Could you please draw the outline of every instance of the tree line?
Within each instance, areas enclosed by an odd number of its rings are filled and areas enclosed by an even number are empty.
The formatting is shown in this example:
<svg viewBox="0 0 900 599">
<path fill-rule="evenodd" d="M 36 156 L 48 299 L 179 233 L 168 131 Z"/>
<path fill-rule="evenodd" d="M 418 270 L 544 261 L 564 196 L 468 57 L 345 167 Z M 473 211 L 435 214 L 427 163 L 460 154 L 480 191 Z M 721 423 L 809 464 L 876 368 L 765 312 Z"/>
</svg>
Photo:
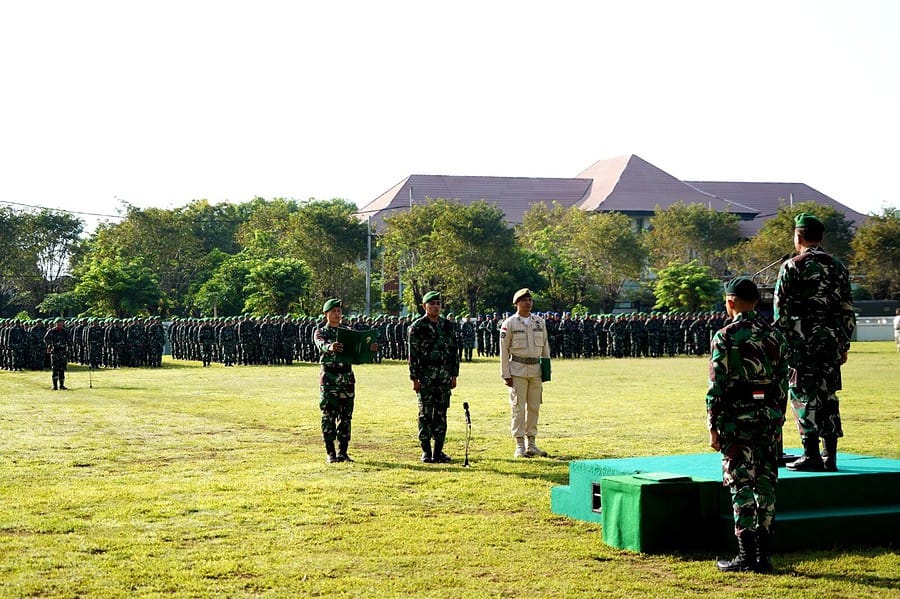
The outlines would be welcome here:
<svg viewBox="0 0 900 599">
<path fill-rule="evenodd" d="M 900 299 L 900 217 L 892 207 L 855 228 L 835 208 L 809 202 L 782 207 L 751 240 L 742 237 L 737 215 L 715 211 L 702 205 L 677 203 L 650 216 L 647 230 L 638 230 L 631 218 L 619 213 L 590 213 L 553 204 L 534 204 L 517 227 L 509 226 L 501 209 L 484 201 L 465 205 L 439 198 L 386 218 L 382 230 L 370 231 L 352 203 L 342 199 L 304 201 L 256 198 L 248 202 L 212 204 L 202 199 L 174 209 L 140 208 L 124 203 L 118 222 L 103 222 L 90 235 L 84 235 L 84 222 L 74 214 L 50 210 L 21 210 L 0 206 L 0 316 L 36 318 L 55 316 L 217 316 L 283 314 L 316 314 L 325 299 L 340 296 L 353 311 L 363 312 L 369 296 L 372 312 L 396 313 L 403 307 L 414 312 L 426 290 L 441 289 L 451 310 L 473 314 L 509 310 L 511 290 L 527 286 L 535 292 L 542 310 L 608 313 L 622 300 L 669 311 L 709 309 L 721 300 L 721 281 L 740 274 L 756 274 L 759 283 L 773 283 L 779 259 L 792 251 L 793 216 L 802 211 L 813 212 L 827 225 L 826 249 L 850 266 L 858 299 Z"/>
</svg>

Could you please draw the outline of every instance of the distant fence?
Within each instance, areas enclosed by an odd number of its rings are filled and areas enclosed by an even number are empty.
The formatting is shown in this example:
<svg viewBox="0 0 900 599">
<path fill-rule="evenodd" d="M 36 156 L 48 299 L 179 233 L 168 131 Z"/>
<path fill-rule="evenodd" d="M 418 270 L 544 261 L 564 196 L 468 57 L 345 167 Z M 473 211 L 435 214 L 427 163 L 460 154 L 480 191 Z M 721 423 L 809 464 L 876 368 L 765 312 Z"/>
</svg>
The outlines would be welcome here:
<svg viewBox="0 0 900 599">
<path fill-rule="evenodd" d="M 883 317 L 857 317 L 857 326 L 853 340 L 856 341 L 891 341 L 894 339 L 893 332 L 893 316 L 887 316 Z"/>
</svg>

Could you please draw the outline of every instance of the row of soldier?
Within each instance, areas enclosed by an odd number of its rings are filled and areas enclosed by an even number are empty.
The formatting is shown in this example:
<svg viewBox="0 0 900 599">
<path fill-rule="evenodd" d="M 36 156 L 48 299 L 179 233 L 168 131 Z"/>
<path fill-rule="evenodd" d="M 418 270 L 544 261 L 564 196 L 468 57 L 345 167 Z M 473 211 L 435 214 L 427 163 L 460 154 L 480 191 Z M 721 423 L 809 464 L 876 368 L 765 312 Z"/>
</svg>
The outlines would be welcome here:
<svg viewBox="0 0 900 599">
<path fill-rule="evenodd" d="M 159 317 L 120 319 L 119 318 L 72 318 L 65 321 L 66 349 L 67 359 L 94 368 L 138 367 L 143 366 L 160 367 L 166 338 L 163 323 Z M 50 359 L 45 338 L 47 332 L 53 325 L 51 319 L 24 320 L 12 319 L 0 319 L 0 368 L 7 370 L 42 370 L 50 367 Z"/>
<path fill-rule="evenodd" d="M 545 313 L 552 358 L 631 357 L 654 357 L 684 355 L 706 355 L 711 335 L 725 324 L 726 316 L 722 313 L 672 314 L 646 313 L 573 316 L 569 314 Z M 290 364 L 295 361 L 313 363 L 318 361 L 319 353 L 312 341 L 312 334 L 322 319 L 309 317 L 273 316 L 260 317 L 241 316 L 237 317 L 175 319 L 169 329 L 173 358 L 183 360 L 202 361 L 205 367 L 215 362 L 227 365 Z M 450 312 L 446 317 L 457 325 L 457 345 L 461 361 L 471 361 L 474 355 L 481 357 L 495 357 L 499 355 L 500 324 L 508 314 L 481 315 L 474 319 L 464 315 L 458 318 Z M 360 330 L 375 329 L 379 348 L 374 360 L 407 360 L 407 330 L 414 317 L 377 316 L 372 318 L 356 317 L 348 319 L 349 327 Z"/>
<path fill-rule="evenodd" d="M 79 318 L 66 320 L 65 326 L 69 341 L 68 354 L 70 361 L 93 367 L 160 366 L 165 342 L 169 338 L 173 359 L 202 361 L 205 367 L 215 362 L 229 366 L 236 365 L 290 364 L 294 361 L 312 363 L 318 362 L 318 351 L 312 341 L 312 334 L 321 319 L 311 317 L 271 316 L 260 317 L 240 316 L 217 318 L 174 318 L 166 331 L 160 318 Z M 545 313 L 552 358 L 631 357 L 651 357 L 707 354 L 711 334 L 725 323 L 724 313 L 581 315 Z M 2 319 L 0 323 L 0 367 L 7 370 L 44 369 L 50 366 L 43 336 L 50 326 L 50 320 Z M 473 318 L 448 314 L 447 318 L 457 324 L 457 343 L 461 361 L 471 361 L 473 356 L 494 357 L 499 355 L 500 325 L 507 315 L 494 313 Z M 348 320 L 354 329 L 377 329 L 377 359 L 407 360 L 407 330 L 414 317 L 378 316 L 373 318 L 355 317 Z"/>
</svg>

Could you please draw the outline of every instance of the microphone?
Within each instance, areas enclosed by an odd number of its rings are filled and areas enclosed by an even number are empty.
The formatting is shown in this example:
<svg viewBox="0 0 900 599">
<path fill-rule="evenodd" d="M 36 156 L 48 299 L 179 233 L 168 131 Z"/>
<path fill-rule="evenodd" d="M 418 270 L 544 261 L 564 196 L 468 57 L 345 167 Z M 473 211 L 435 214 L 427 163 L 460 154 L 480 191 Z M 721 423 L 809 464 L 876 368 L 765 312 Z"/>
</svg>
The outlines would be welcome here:
<svg viewBox="0 0 900 599">
<path fill-rule="evenodd" d="M 468 402 L 464 402 L 463 404 L 463 408 L 465 413 L 465 417 L 467 425 L 471 425 L 471 418 L 469 410 L 469 406 Z"/>
</svg>

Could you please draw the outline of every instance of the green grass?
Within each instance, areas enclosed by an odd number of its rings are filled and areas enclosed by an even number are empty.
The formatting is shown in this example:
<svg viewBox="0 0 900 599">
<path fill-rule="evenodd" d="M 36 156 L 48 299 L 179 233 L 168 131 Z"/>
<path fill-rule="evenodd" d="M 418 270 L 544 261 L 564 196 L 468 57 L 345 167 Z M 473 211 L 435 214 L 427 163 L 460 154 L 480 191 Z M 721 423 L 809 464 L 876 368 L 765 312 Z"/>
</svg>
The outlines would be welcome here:
<svg viewBox="0 0 900 599">
<path fill-rule="evenodd" d="M 513 460 L 506 395 L 495 360 L 463 365 L 451 408 L 447 451 L 456 459 L 449 465 L 421 465 L 416 438 L 416 403 L 403 363 L 356 366 L 358 386 L 350 464 L 326 465 L 320 436 L 316 366 L 201 368 L 198 364 L 166 361 L 163 369 L 127 369 L 93 372 L 71 367 L 68 392 L 51 392 L 49 372 L 0 373 L 0 596 L 205 596 L 512 597 L 685 596 L 898 597 L 900 560 L 892 547 L 872 547 L 775 555 L 776 576 L 726 575 L 716 571 L 712 555 L 641 555 L 604 546 L 599 526 L 551 514 L 550 487 L 568 482 L 568 460 L 708 451 L 705 424 L 706 361 L 702 358 L 554 361 L 554 380 L 546 385 L 539 440 L 552 459 Z M 841 396 L 846 436 L 839 447 L 844 451 L 900 458 L 900 371 L 893 343 L 859 343 L 853 347 Z M 465 430 L 462 402 L 469 402 L 473 419 L 469 469 L 462 467 Z M 788 446 L 798 445 L 788 428 Z"/>
</svg>

